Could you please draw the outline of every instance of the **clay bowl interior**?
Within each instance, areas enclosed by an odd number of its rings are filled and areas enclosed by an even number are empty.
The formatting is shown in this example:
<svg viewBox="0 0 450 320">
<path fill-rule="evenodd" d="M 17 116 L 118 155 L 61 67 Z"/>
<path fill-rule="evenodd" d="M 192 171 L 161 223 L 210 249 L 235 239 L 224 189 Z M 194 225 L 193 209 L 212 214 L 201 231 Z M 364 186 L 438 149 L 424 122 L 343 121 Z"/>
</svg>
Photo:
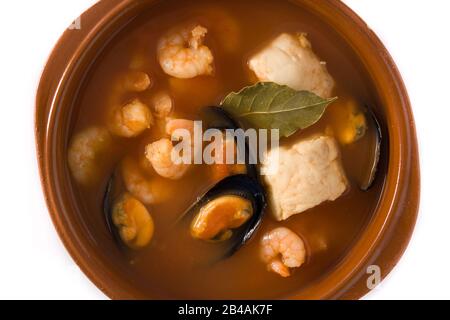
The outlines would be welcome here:
<svg viewBox="0 0 450 320">
<path fill-rule="evenodd" d="M 379 266 L 383 278 L 390 272 L 402 254 L 412 233 L 417 214 L 419 193 L 419 167 L 414 124 L 406 91 L 395 65 L 381 42 L 362 20 L 343 4 L 336 0 L 323 1 L 299 0 L 294 2 L 314 16 L 334 32 L 337 40 L 345 42 L 348 52 L 370 80 L 377 105 L 375 111 L 382 122 L 384 132 L 387 137 L 384 149 L 387 155 L 385 182 L 379 203 L 366 227 L 343 260 L 319 280 L 288 298 L 297 299 L 358 299 L 369 291 L 366 282 L 368 277 L 367 268 L 372 265 Z M 151 9 L 155 1 L 110 0 L 102 1 L 82 15 L 82 29 L 66 31 L 54 50 L 43 73 L 37 96 L 36 123 L 36 138 L 42 183 L 51 216 L 62 240 L 73 258 L 88 277 L 111 298 L 122 299 L 171 298 L 156 290 L 150 297 L 139 288 L 138 279 L 124 276 L 124 265 L 110 263 L 117 252 L 107 232 L 94 236 L 90 233 L 88 222 L 81 218 L 83 208 L 77 203 L 77 193 L 71 181 L 66 163 L 66 146 L 72 131 L 71 119 L 76 110 L 74 106 L 78 92 L 82 90 L 83 80 L 92 64 L 110 40 L 142 11 Z"/>
</svg>

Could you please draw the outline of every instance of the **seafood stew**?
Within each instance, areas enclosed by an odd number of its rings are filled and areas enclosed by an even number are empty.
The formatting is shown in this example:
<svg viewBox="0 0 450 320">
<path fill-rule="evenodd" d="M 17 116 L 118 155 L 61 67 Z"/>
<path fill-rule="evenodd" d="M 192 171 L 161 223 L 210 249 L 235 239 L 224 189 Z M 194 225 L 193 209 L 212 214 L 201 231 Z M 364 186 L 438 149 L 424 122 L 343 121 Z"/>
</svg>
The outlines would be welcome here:
<svg viewBox="0 0 450 320">
<path fill-rule="evenodd" d="M 121 268 L 124 277 L 149 296 L 165 298 L 280 298 L 307 287 L 325 275 L 337 265 L 370 220 L 383 187 L 387 154 L 376 111 L 377 100 L 374 96 L 369 79 L 353 61 L 351 52 L 327 26 L 288 1 L 172 1 L 160 2 L 136 19 L 111 42 L 95 62 L 85 80 L 73 117 L 73 133 L 67 146 L 68 166 L 79 201 L 85 210 L 83 219 L 100 245 L 105 241 L 115 242 L 115 252 L 104 253 Z M 253 164 L 247 156 L 243 161 L 224 161 L 229 150 L 237 159 L 241 148 L 251 155 L 252 144 L 249 140 L 242 147 L 224 131 L 237 128 L 279 130 L 279 147 L 270 146 L 266 154 Z M 182 160 L 191 160 L 198 154 L 191 145 L 199 120 L 205 129 L 217 129 L 223 139 L 211 139 L 213 161 L 175 163 L 172 156 L 178 145 L 188 146 L 182 152 Z M 204 113 L 212 108 L 219 111 L 212 120 Z M 254 110 L 264 108 L 268 99 L 273 102 L 264 113 Z M 209 147 L 204 142 L 202 152 Z"/>
</svg>

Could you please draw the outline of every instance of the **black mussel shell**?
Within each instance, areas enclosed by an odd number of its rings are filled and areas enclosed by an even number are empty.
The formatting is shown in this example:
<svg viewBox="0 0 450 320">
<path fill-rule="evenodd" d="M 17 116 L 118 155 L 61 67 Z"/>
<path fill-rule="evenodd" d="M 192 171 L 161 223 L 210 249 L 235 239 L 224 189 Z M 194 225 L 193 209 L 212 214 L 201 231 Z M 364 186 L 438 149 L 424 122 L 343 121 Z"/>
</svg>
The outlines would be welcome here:
<svg viewBox="0 0 450 320">
<path fill-rule="evenodd" d="M 213 200 L 225 195 L 233 195 L 241 197 L 251 201 L 254 212 L 249 221 L 243 226 L 237 229 L 233 230 L 233 234 L 231 238 L 225 241 L 228 243 L 224 258 L 230 257 L 251 239 L 259 227 L 265 212 L 267 205 L 266 197 L 264 189 L 260 183 L 255 179 L 247 175 L 234 175 L 226 178 L 218 183 L 189 208 L 185 212 L 180 218 L 180 220 L 190 222 L 203 206 Z"/>
<path fill-rule="evenodd" d="M 209 129 L 217 129 L 222 131 L 231 130 L 236 130 L 241 129 L 238 124 L 223 108 L 214 106 L 202 108 L 201 115 L 202 120 L 204 123 L 204 128 Z M 247 174 L 248 175 L 258 180 L 258 173 L 256 163 L 256 153 L 246 141 L 245 144 L 245 150 L 240 150 L 240 144 L 238 144 L 238 152 L 243 152 L 245 155 L 245 159 Z"/>
<path fill-rule="evenodd" d="M 373 149 L 370 155 L 370 161 L 367 165 L 367 169 L 360 182 L 360 189 L 364 191 L 368 191 L 373 185 L 377 175 L 381 154 L 381 149 L 383 138 L 382 129 L 379 121 L 373 110 L 367 106 L 366 110 L 368 125 L 368 132 L 365 134 L 373 134 L 375 140 L 373 144 Z"/>
<path fill-rule="evenodd" d="M 119 179 L 120 175 L 115 171 L 111 176 L 107 183 L 102 203 L 102 209 L 105 223 L 114 240 L 121 249 L 125 249 L 126 247 L 122 241 L 117 229 L 114 224 L 112 218 L 113 208 L 114 202 L 120 195 L 122 189 L 123 191 L 123 182 Z"/>
<path fill-rule="evenodd" d="M 201 109 L 201 115 L 202 121 L 204 121 L 204 125 L 207 130 L 213 128 L 221 130 L 232 129 L 238 129 L 239 126 L 234 120 L 223 108 L 215 106 L 211 106 Z"/>
</svg>

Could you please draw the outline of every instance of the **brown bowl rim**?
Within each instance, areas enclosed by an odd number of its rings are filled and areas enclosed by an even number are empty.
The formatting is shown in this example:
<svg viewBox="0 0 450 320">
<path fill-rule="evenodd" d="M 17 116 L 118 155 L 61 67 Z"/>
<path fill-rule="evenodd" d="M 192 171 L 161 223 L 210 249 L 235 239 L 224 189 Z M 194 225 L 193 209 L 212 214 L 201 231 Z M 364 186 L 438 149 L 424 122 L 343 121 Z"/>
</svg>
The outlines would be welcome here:
<svg viewBox="0 0 450 320">
<path fill-rule="evenodd" d="M 392 101 L 398 102 L 396 114 L 390 114 L 395 118 L 389 129 L 391 143 L 390 147 L 389 172 L 380 205 L 375 214 L 376 218 L 343 262 L 323 281 L 318 283 L 301 295 L 293 295 L 291 299 L 357 299 L 369 292 L 367 285 L 367 266 L 376 265 L 382 269 L 382 278 L 385 278 L 397 263 L 405 250 L 413 232 L 418 213 L 420 193 L 420 177 L 418 149 L 414 122 L 408 95 L 400 74 L 392 58 L 378 37 L 357 14 L 339 0 L 325 0 L 318 3 L 312 0 L 304 0 L 303 3 L 316 10 L 325 17 L 340 16 L 341 20 L 355 28 L 356 37 L 374 51 L 372 62 L 382 63 L 383 72 L 379 71 L 379 77 L 384 79 L 388 83 L 378 85 L 383 86 L 384 96 L 392 95 Z M 35 125 L 35 136 L 40 175 L 46 201 L 52 220 L 59 235 L 69 253 L 80 268 L 96 286 L 112 299 L 125 299 L 140 298 L 131 288 L 111 280 L 115 277 L 110 271 L 102 268 L 102 264 L 93 257 L 88 257 L 85 250 L 70 229 L 64 222 L 59 212 L 63 209 L 58 195 L 51 182 L 52 165 L 50 161 L 51 146 L 47 143 L 52 129 L 53 120 L 50 113 L 56 104 L 61 87 L 67 79 L 67 74 L 96 35 L 106 24 L 133 4 L 133 0 L 101 0 L 82 15 L 83 31 L 66 31 L 53 49 L 42 75 L 36 98 Z"/>
</svg>

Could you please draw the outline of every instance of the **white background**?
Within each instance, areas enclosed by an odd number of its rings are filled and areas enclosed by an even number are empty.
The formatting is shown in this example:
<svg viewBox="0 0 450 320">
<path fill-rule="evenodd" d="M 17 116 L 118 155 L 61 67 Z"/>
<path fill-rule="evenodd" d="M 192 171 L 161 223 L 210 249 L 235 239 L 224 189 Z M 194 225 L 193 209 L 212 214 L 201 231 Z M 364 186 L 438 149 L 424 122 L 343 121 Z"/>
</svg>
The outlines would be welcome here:
<svg viewBox="0 0 450 320">
<path fill-rule="evenodd" d="M 23 1 L 0 1 L 0 241 L 0 298 L 51 299 L 107 299 L 104 295 L 88 280 L 73 262 L 62 245 L 50 220 L 41 191 L 35 154 L 33 125 L 34 115 L 34 99 L 39 77 L 48 55 L 61 33 L 80 13 L 96 2 L 95 0 L 21 0 Z M 450 241 L 450 177 L 448 169 L 450 162 L 449 152 L 450 110 L 449 96 L 450 48 L 449 44 L 450 18 L 450 2 L 445 0 L 344 0 L 347 4 L 363 17 L 371 28 L 379 35 L 395 59 L 407 85 L 413 105 L 419 137 L 422 172 L 422 194 L 420 214 L 416 231 L 409 247 L 398 266 L 378 288 L 365 298 L 369 299 L 449 299 Z"/>
</svg>

